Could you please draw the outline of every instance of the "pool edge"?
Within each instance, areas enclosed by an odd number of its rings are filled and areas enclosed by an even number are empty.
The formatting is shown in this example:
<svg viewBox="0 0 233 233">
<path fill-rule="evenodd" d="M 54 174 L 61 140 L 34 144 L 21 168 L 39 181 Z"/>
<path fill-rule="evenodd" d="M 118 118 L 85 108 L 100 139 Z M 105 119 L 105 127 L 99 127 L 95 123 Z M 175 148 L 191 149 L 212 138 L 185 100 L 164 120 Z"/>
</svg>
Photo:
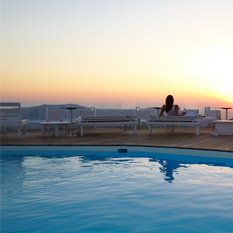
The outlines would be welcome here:
<svg viewBox="0 0 233 233">
<path fill-rule="evenodd" d="M 78 151 L 103 151 L 103 147 L 105 151 L 116 151 L 123 148 L 130 152 L 131 151 L 149 152 L 156 153 L 160 153 L 164 154 L 167 153 L 176 155 L 180 154 L 181 155 L 193 156 L 202 157 L 207 157 L 224 158 L 233 159 L 233 152 L 231 151 L 213 150 L 194 148 L 167 147 L 160 146 L 134 145 L 1 145 L 1 151 L 21 151 L 26 149 L 27 150 L 35 150 L 39 148 L 41 148 L 38 150 L 46 151 L 44 150 L 50 151 L 54 150 L 71 151 L 77 150 Z M 200 156 L 200 152 L 202 152 L 201 154 Z"/>
</svg>

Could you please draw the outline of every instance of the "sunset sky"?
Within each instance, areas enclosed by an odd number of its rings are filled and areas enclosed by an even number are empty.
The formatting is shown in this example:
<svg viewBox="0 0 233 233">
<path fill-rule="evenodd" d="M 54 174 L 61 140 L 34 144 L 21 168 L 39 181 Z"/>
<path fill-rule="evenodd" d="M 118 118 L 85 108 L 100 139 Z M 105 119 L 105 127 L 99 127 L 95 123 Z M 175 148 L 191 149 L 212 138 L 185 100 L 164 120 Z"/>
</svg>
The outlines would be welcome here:
<svg viewBox="0 0 233 233">
<path fill-rule="evenodd" d="M 172 94 L 177 102 L 224 102 L 233 103 L 233 0 L 112 0 L 2 0 L 1 11 L 1 36 L 2 40 L 1 53 L 1 101 L 37 102 L 100 102 L 143 103 L 163 102 L 167 94 Z"/>
</svg>

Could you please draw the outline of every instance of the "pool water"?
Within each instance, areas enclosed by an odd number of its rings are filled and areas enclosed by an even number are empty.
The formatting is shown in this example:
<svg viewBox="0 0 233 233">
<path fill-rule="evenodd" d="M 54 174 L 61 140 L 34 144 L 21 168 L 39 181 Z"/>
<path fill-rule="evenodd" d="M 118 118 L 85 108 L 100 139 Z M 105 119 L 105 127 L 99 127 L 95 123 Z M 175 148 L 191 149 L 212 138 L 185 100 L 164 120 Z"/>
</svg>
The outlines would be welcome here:
<svg viewBox="0 0 233 233">
<path fill-rule="evenodd" d="M 2 232 L 80 232 L 167 232 L 172 233 L 207 232 L 218 233 L 233 232 L 233 168 L 232 159 L 214 159 L 212 163 L 209 158 L 204 162 L 198 162 L 196 157 L 189 160 L 180 159 L 184 156 L 144 152 L 110 151 L 80 151 L 76 150 L 64 151 L 39 149 L 35 147 L 34 149 L 20 150 L 3 149 L 1 157 L 1 228 Z"/>
</svg>

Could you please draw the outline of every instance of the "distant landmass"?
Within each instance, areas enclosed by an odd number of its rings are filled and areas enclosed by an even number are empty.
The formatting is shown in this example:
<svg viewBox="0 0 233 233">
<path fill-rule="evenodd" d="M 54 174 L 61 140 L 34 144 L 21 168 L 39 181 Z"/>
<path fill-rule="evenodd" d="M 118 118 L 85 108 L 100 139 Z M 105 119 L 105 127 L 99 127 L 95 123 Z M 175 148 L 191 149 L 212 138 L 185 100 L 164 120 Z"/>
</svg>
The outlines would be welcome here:
<svg viewBox="0 0 233 233">
<path fill-rule="evenodd" d="M 30 121 L 41 121 L 45 120 L 46 112 L 47 108 L 50 110 L 64 110 L 65 119 L 70 119 L 70 111 L 65 108 L 67 107 L 74 107 L 78 108 L 72 111 L 73 117 L 73 119 L 77 118 L 80 116 L 80 112 L 83 110 L 91 110 L 92 108 L 79 105 L 75 104 L 70 104 L 52 105 L 44 104 L 42 105 L 35 106 L 29 107 L 22 107 L 22 119 L 27 119 Z M 96 109 L 96 115 L 130 115 L 134 114 L 134 109 Z"/>
<path fill-rule="evenodd" d="M 22 107 L 22 119 L 35 120 L 45 120 L 46 112 L 47 108 L 50 110 L 59 110 L 63 109 L 65 114 L 65 118 L 71 117 L 68 115 L 70 114 L 67 109 L 65 109 L 67 106 L 72 107 L 77 107 L 77 110 L 73 111 L 73 117 L 78 117 L 79 114 L 81 109 L 91 109 L 80 105 L 75 104 L 71 104 L 67 105 L 68 104 L 56 105 L 51 105 L 43 104 L 43 105 L 28 107 Z"/>
</svg>

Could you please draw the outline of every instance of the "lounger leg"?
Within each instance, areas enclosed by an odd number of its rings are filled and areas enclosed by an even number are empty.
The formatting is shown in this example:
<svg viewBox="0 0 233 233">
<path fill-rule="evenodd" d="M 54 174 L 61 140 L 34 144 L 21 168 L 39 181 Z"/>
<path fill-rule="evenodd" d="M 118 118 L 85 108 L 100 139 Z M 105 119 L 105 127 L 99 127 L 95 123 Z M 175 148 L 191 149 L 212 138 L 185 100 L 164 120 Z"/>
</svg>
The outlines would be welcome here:
<svg viewBox="0 0 233 233">
<path fill-rule="evenodd" d="M 200 125 L 196 126 L 196 135 L 199 136 L 199 126 Z"/>
<path fill-rule="evenodd" d="M 44 126 L 42 126 L 41 130 L 41 134 L 43 138 L 45 135 L 45 130 Z"/>
<path fill-rule="evenodd" d="M 80 126 L 80 134 L 82 137 L 84 133 L 83 130 L 83 126 Z"/>
<path fill-rule="evenodd" d="M 59 126 L 57 124 L 55 127 L 55 137 L 59 137 Z"/>
<path fill-rule="evenodd" d="M 219 136 L 219 134 L 217 130 L 215 128 L 212 134 L 214 136 Z"/>
<path fill-rule="evenodd" d="M 23 135 L 27 134 L 26 133 L 26 125 L 24 125 L 23 128 Z"/>
<path fill-rule="evenodd" d="M 148 124 L 149 134 L 150 136 L 152 133 L 152 126 Z"/>
<path fill-rule="evenodd" d="M 134 125 L 134 135 L 138 134 L 137 133 L 137 125 Z"/>
<path fill-rule="evenodd" d="M 21 127 L 18 127 L 18 138 L 21 138 Z"/>
<path fill-rule="evenodd" d="M 68 133 L 68 137 L 72 137 L 72 128 L 70 127 L 67 128 Z"/>
<path fill-rule="evenodd" d="M 172 124 L 172 133 L 174 133 L 174 126 Z"/>
</svg>

